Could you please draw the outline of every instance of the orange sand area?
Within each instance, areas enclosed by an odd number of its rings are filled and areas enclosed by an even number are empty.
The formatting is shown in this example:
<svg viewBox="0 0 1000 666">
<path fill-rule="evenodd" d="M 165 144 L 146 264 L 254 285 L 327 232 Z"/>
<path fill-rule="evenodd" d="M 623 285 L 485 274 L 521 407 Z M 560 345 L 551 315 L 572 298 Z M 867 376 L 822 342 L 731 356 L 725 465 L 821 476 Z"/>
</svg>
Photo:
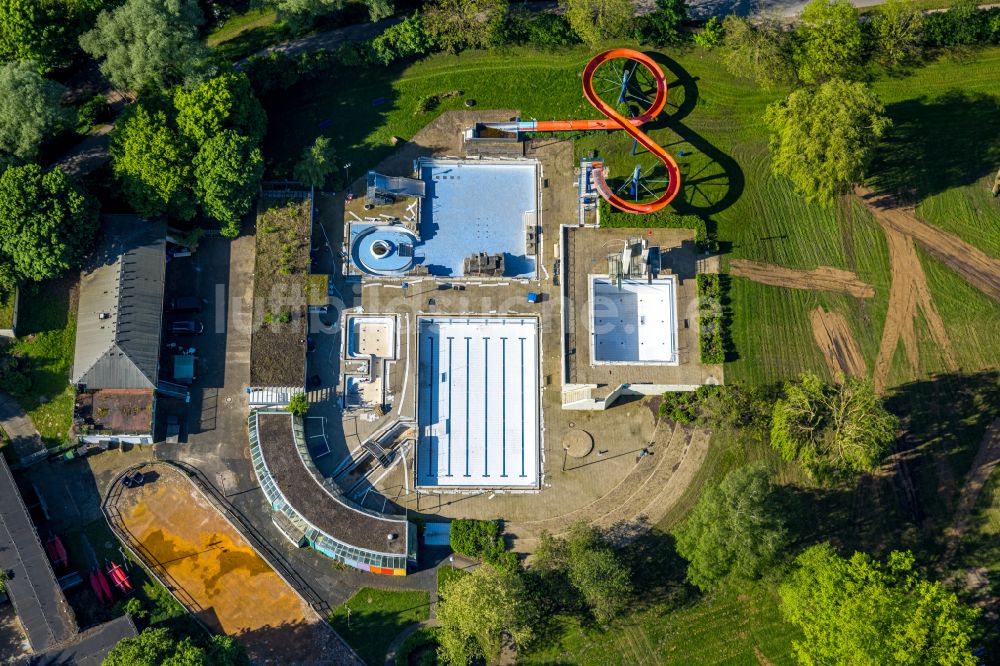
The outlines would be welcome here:
<svg viewBox="0 0 1000 666">
<path fill-rule="evenodd" d="M 191 597 L 200 608 L 192 608 L 206 624 L 227 634 L 234 635 L 267 627 L 315 622 L 314 615 L 297 595 L 247 543 L 214 507 L 179 473 L 158 467 L 159 479 L 141 487 L 124 491 L 119 504 L 125 526 L 136 540 L 145 548 L 144 556 L 155 566 L 165 571 L 172 583 L 183 590 L 179 598 Z"/>
</svg>

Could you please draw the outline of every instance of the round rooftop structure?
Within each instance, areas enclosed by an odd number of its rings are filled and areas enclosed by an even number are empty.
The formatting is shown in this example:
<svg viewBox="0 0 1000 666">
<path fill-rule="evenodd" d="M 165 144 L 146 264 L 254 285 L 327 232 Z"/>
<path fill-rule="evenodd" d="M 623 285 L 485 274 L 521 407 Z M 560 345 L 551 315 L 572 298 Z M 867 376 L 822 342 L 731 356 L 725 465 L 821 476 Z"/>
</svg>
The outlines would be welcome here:
<svg viewBox="0 0 1000 666">
<path fill-rule="evenodd" d="M 353 241 L 351 253 L 355 265 L 362 271 L 377 275 L 394 275 L 404 273 L 412 268 L 415 262 L 414 248 L 418 241 L 414 234 L 398 226 L 376 226 L 361 232 Z"/>
</svg>

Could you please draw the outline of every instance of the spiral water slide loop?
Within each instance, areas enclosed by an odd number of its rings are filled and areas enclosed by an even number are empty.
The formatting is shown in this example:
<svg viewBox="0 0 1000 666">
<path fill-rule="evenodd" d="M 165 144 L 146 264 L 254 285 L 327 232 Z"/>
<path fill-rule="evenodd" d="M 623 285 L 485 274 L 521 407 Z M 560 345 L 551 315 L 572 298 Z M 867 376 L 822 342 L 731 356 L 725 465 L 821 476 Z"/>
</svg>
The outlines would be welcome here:
<svg viewBox="0 0 1000 666">
<path fill-rule="evenodd" d="M 658 116 L 666 106 L 667 88 L 664 74 L 657 64 L 647 55 L 633 49 L 619 48 L 600 53 L 589 61 L 583 72 L 583 91 L 586 98 L 605 118 L 600 120 L 539 121 L 530 123 L 521 123 L 523 131 L 623 130 L 658 159 L 665 166 L 668 175 L 665 192 L 653 201 L 645 203 L 631 202 L 616 195 L 608 185 L 605 178 L 602 162 L 593 163 L 595 182 L 598 193 L 614 207 L 626 212 L 643 214 L 657 211 L 665 207 L 679 193 L 681 182 L 679 168 L 674 159 L 650 137 L 638 128 Z M 656 86 L 655 96 L 649 108 L 637 116 L 626 118 L 604 100 L 595 92 L 593 83 L 596 72 L 601 65 L 616 59 L 625 59 L 634 61 L 643 66 L 651 76 Z"/>
</svg>

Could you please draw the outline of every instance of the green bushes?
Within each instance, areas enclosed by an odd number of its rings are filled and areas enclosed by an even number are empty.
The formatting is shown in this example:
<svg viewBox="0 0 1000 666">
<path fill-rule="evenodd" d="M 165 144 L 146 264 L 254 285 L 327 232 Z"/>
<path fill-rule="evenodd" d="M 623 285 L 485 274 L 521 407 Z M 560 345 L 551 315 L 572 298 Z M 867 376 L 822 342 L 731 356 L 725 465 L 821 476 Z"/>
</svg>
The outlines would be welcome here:
<svg viewBox="0 0 1000 666">
<path fill-rule="evenodd" d="M 699 318 L 701 363 L 716 364 L 725 362 L 725 349 L 723 329 L 723 314 L 720 278 L 719 274 L 698 274 L 697 279 L 699 302 Z"/>
<path fill-rule="evenodd" d="M 931 13 L 924 17 L 923 28 L 923 43 L 929 47 L 951 47 L 993 43 L 1000 43 L 1000 9 L 978 9 L 976 0 L 957 5 L 948 11 Z"/>
<path fill-rule="evenodd" d="M 682 228 L 695 230 L 695 239 L 698 244 L 703 245 L 708 242 L 707 226 L 704 219 L 693 216 L 683 216 L 664 210 L 642 215 L 627 213 L 614 209 L 603 197 L 599 202 L 600 226 L 618 228 Z"/>
<path fill-rule="evenodd" d="M 451 522 L 450 529 L 450 544 L 453 551 L 457 553 L 482 560 L 500 569 L 514 571 L 518 569 L 518 559 L 516 553 L 507 551 L 501 532 L 499 523 L 492 521 L 485 521 L 469 519 L 458 519 Z"/>
</svg>

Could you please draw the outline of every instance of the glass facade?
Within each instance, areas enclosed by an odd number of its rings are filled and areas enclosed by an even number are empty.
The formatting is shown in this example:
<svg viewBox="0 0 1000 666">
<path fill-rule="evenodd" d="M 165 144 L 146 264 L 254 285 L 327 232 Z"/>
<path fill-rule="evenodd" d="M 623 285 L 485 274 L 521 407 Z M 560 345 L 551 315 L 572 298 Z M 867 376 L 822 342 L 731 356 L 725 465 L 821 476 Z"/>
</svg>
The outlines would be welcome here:
<svg viewBox="0 0 1000 666">
<path fill-rule="evenodd" d="M 255 474 L 265 495 L 273 510 L 284 514 L 299 529 L 304 533 L 311 547 L 328 556 L 349 566 L 374 573 L 389 575 L 406 575 L 407 558 L 415 560 L 415 526 L 404 520 L 399 521 L 407 533 L 408 555 L 397 555 L 377 552 L 352 546 L 316 528 L 307 521 L 288 503 L 268 469 L 260 446 L 257 423 L 258 412 L 252 412 L 248 419 L 251 459 Z M 300 456 L 309 473 L 322 479 L 312 461 L 305 442 L 302 419 L 292 417 L 293 437 Z M 327 483 L 320 482 L 333 501 L 342 503 L 350 510 L 356 510 L 380 518 L 386 518 L 374 512 L 361 509 L 352 505 Z"/>
</svg>

